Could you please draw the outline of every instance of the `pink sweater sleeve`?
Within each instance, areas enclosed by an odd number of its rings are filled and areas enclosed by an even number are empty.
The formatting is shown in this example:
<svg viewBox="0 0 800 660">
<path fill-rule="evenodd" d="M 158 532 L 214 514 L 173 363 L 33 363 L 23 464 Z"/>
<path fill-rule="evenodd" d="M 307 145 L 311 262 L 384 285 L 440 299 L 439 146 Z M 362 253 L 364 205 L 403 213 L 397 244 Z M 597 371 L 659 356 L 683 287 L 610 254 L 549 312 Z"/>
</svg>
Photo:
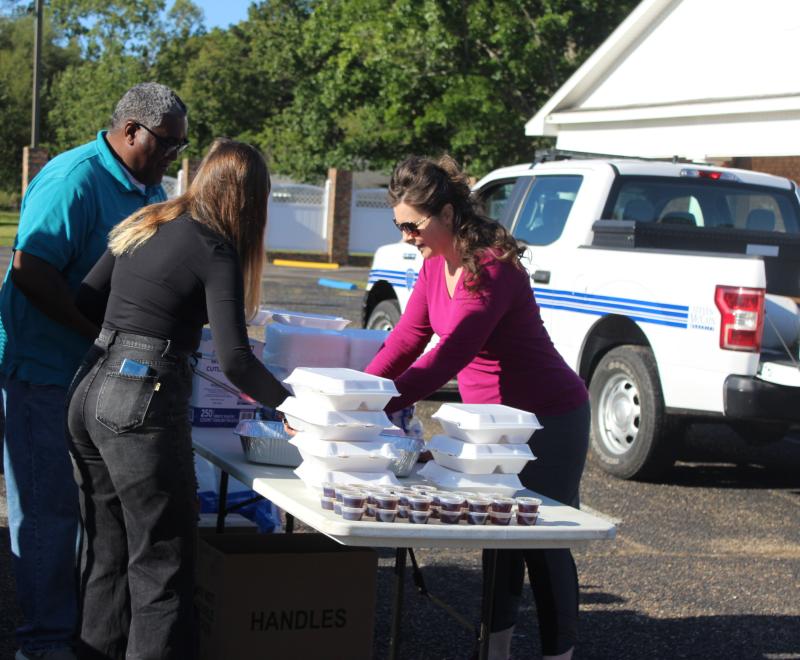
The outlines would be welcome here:
<svg viewBox="0 0 800 660">
<path fill-rule="evenodd" d="M 405 310 L 397 326 L 393 329 L 377 354 L 365 369 L 366 373 L 394 380 L 410 366 L 422 353 L 433 335 L 428 315 L 427 290 L 428 277 L 426 264 L 423 264 Z"/>
<path fill-rule="evenodd" d="M 502 322 L 514 322 L 505 318 L 512 304 L 516 288 L 511 265 L 494 262 L 484 268 L 482 285 L 478 293 L 471 293 L 462 287 L 457 289 L 455 298 L 452 302 L 447 332 L 441 334 L 439 344 L 411 365 L 394 381 L 401 395 L 392 399 L 385 409 L 389 412 L 405 407 L 432 394 L 451 379 L 476 357 L 497 325 Z"/>
</svg>

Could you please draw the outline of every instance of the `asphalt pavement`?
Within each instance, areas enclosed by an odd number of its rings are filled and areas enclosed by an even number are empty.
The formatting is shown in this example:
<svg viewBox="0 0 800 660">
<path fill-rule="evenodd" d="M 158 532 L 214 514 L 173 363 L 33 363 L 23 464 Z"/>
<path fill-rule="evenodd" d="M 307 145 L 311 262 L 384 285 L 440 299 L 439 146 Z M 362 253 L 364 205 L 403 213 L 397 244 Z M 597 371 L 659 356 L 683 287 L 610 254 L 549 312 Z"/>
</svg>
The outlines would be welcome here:
<svg viewBox="0 0 800 660">
<path fill-rule="evenodd" d="M 658 484 L 621 481 L 607 475 L 590 462 L 584 473 L 581 505 L 618 522 L 618 539 L 593 543 L 575 552 L 581 583 L 580 639 L 575 658 L 597 659 L 682 658 L 800 660 L 800 436 L 792 434 L 768 447 L 751 447 L 722 425 L 693 426 L 678 463 L 666 480 Z M 264 278 L 263 303 L 269 307 L 342 315 L 358 327 L 367 268 L 343 268 L 337 271 L 268 267 Z M 470 658 L 474 648 L 474 635 L 417 592 L 408 579 L 400 658 L 416 659 Z M 471 622 L 478 622 L 481 578 L 479 553 L 469 549 L 424 549 L 416 552 L 429 591 L 455 608 Z M 0 658 L 13 658 L 13 627 L 19 616 L 14 604 L 8 535 L 2 529 L 0 547 Z M 387 656 L 393 551 L 380 551 L 375 658 Z M 534 604 L 526 588 L 512 647 L 513 658 L 540 658 Z M 426 400 L 418 408 L 428 436 L 440 431 L 430 416 L 442 402 Z M 354 282 L 362 288 L 352 291 L 322 287 L 316 283 L 322 277 Z M 0 495 L 0 526 L 6 527 L 4 489 Z"/>
</svg>

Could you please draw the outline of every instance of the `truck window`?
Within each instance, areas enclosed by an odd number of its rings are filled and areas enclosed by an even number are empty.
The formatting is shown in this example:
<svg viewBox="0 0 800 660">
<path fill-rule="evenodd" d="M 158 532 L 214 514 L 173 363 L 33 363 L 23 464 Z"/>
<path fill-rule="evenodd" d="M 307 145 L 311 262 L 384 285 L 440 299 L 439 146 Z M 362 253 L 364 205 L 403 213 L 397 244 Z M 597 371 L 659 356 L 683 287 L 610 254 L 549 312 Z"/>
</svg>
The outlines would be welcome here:
<svg viewBox="0 0 800 660">
<path fill-rule="evenodd" d="M 500 221 L 505 210 L 517 180 L 511 180 L 498 183 L 481 192 L 481 198 L 484 207 L 484 211 L 489 218 Z"/>
<path fill-rule="evenodd" d="M 518 239 L 530 245 L 547 245 L 557 240 L 561 234 L 583 179 L 581 175 L 546 175 L 535 177 L 512 229 L 512 234 Z"/>
<path fill-rule="evenodd" d="M 793 234 L 800 234 L 800 219 L 798 215 L 798 206 L 790 191 L 735 182 L 711 181 L 687 181 L 675 178 L 641 177 L 628 176 L 620 179 L 610 201 L 611 212 L 605 216 L 617 220 L 629 220 L 711 228 L 728 228 L 732 229 Z"/>
</svg>

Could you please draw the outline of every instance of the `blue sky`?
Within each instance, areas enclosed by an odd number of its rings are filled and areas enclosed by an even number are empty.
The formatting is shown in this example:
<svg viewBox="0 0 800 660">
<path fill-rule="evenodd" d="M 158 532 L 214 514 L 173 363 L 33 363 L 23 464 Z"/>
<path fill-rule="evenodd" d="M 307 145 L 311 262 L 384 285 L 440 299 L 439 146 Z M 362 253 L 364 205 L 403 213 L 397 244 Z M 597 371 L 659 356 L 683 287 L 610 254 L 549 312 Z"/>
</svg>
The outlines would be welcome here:
<svg viewBox="0 0 800 660">
<path fill-rule="evenodd" d="M 205 16 L 205 24 L 208 29 L 215 27 L 225 28 L 231 24 L 244 20 L 247 16 L 247 10 L 254 0 L 194 0 L 195 4 L 202 8 Z M 168 6 L 171 6 L 171 1 Z"/>
</svg>

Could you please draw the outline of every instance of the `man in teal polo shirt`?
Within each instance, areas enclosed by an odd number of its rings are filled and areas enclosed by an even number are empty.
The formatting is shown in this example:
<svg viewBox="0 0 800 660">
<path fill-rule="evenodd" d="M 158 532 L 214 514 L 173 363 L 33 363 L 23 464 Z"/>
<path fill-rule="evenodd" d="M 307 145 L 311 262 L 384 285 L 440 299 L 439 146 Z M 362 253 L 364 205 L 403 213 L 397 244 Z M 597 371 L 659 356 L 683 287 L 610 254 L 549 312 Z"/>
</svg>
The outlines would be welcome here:
<svg viewBox="0 0 800 660">
<path fill-rule="evenodd" d="M 116 106 L 109 131 L 99 131 L 96 140 L 57 156 L 32 180 L 24 196 L 12 261 L 0 291 L 0 362 L 6 398 L 6 435 L 4 458 L 9 525 L 18 597 L 25 623 L 16 631 L 20 647 L 16 660 L 40 658 L 74 658 L 72 647 L 78 615 L 75 552 L 79 516 L 77 490 L 67 449 L 65 414 L 66 391 L 83 357 L 100 330 L 77 310 L 72 299 L 82 280 L 106 249 L 108 232 L 115 224 L 145 205 L 166 199 L 160 183 L 166 169 L 187 145 L 186 105 L 168 88 L 156 83 L 142 83 L 128 90 Z"/>
</svg>

